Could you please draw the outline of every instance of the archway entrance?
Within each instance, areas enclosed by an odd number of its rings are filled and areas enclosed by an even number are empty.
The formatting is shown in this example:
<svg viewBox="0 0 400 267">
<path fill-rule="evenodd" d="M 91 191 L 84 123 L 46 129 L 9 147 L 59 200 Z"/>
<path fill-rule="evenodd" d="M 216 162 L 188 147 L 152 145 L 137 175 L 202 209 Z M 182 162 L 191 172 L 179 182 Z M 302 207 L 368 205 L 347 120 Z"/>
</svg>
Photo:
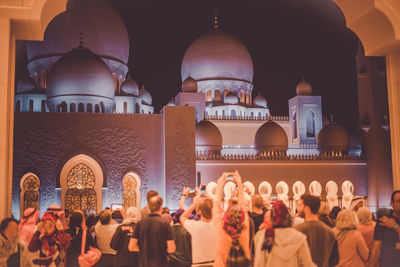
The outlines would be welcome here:
<svg viewBox="0 0 400 267">
<path fill-rule="evenodd" d="M 102 200 L 102 193 L 101 189 L 103 184 L 103 173 L 99 164 L 92 158 L 84 154 L 80 154 L 67 161 L 63 167 L 60 175 L 61 195 L 61 201 L 63 209 L 71 210 L 72 211 L 78 209 L 88 213 L 95 213 L 101 210 Z"/>
</svg>

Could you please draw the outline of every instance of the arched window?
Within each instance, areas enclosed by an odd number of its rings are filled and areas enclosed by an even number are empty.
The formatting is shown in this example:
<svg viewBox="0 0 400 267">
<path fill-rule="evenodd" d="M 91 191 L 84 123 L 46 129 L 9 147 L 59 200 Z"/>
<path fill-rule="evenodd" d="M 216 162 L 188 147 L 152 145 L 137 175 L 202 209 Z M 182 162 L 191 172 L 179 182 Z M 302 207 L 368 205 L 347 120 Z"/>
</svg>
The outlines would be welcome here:
<svg viewBox="0 0 400 267">
<path fill-rule="evenodd" d="M 231 110 L 230 116 L 233 118 L 236 117 L 236 111 L 235 110 Z"/>
<path fill-rule="evenodd" d="M 314 113 L 312 111 L 308 111 L 306 117 L 306 133 L 307 137 L 315 137 L 315 122 Z"/>
<path fill-rule="evenodd" d="M 92 104 L 90 103 L 88 104 L 87 105 L 87 111 L 88 113 L 92 113 Z"/>
<path fill-rule="evenodd" d="M 83 103 L 79 103 L 78 106 L 78 112 L 84 112 L 84 104 Z"/>
<path fill-rule="evenodd" d="M 71 103 L 70 106 L 70 112 L 76 112 L 76 104 L 75 103 Z"/>
<path fill-rule="evenodd" d="M 46 87 L 46 72 L 47 71 L 43 70 L 40 73 L 40 88 L 45 89 Z"/>
<path fill-rule="evenodd" d="M 95 113 L 99 113 L 101 111 L 99 109 L 99 105 L 97 104 L 95 104 Z"/>
<path fill-rule="evenodd" d="M 63 112 L 67 112 L 67 106 L 66 102 L 62 102 L 60 105 L 60 111 Z"/>
<path fill-rule="evenodd" d="M 46 110 L 46 100 L 42 100 L 41 103 L 41 112 L 45 112 Z"/>
<path fill-rule="evenodd" d="M 293 139 L 296 139 L 297 137 L 297 120 L 296 113 L 294 110 L 292 113 L 292 123 Z"/>
<path fill-rule="evenodd" d="M 29 101 L 29 112 L 33 112 L 34 104 L 34 102 L 31 98 Z"/>
<path fill-rule="evenodd" d="M 246 104 L 248 104 L 249 106 L 250 102 L 250 96 L 249 92 L 246 92 Z"/>
<path fill-rule="evenodd" d="M 122 181 L 123 193 L 123 204 L 125 209 L 129 208 L 130 207 L 135 207 L 140 208 L 140 191 L 141 181 L 138 175 L 134 173 L 130 173 L 126 174 Z"/>
<path fill-rule="evenodd" d="M 118 82 L 116 73 L 113 72 L 112 75 L 113 78 L 115 91 L 118 92 Z"/>
<path fill-rule="evenodd" d="M 224 98 L 229 92 L 229 90 L 228 89 L 224 89 Z"/>
<path fill-rule="evenodd" d="M 221 101 L 221 91 L 217 89 L 217 91 L 216 89 L 214 93 L 215 95 L 215 99 L 214 97 L 215 101 Z"/>
<path fill-rule="evenodd" d="M 16 112 L 20 112 L 21 108 L 21 103 L 19 99 L 17 102 L 16 100 L 15 110 Z"/>
<path fill-rule="evenodd" d="M 215 111 L 215 116 L 218 116 L 218 111 Z"/>
<path fill-rule="evenodd" d="M 101 189 L 103 184 L 103 174 L 100 166 L 94 159 L 84 154 L 80 154 L 72 158 L 66 163 L 62 169 L 60 177 L 61 191 L 63 209 L 72 210 L 78 209 L 90 213 L 94 213 L 101 210 L 101 205 L 102 193 Z"/>
<path fill-rule="evenodd" d="M 135 106 L 135 113 L 139 114 L 140 112 L 140 108 L 139 103 L 136 103 Z"/>
<path fill-rule="evenodd" d="M 252 111 L 250 115 L 252 118 L 254 115 L 254 113 Z"/>
<path fill-rule="evenodd" d="M 227 114 L 225 114 L 225 110 L 222 111 L 222 115 L 223 117 Z"/>
<path fill-rule="evenodd" d="M 123 112 L 126 113 L 127 113 L 127 109 L 128 109 L 126 100 L 124 103 L 123 101 Z"/>
<path fill-rule="evenodd" d="M 245 95 L 243 90 L 241 90 L 240 93 L 240 102 L 243 103 L 245 102 Z"/>
<path fill-rule="evenodd" d="M 32 173 L 26 173 L 22 178 L 20 182 L 21 193 L 20 197 L 20 201 L 21 215 L 28 208 L 32 207 L 38 209 L 39 207 L 39 195 L 40 181 L 36 175 Z"/>
<path fill-rule="evenodd" d="M 206 95 L 206 101 L 212 101 L 212 91 L 211 90 L 207 90 Z"/>
</svg>

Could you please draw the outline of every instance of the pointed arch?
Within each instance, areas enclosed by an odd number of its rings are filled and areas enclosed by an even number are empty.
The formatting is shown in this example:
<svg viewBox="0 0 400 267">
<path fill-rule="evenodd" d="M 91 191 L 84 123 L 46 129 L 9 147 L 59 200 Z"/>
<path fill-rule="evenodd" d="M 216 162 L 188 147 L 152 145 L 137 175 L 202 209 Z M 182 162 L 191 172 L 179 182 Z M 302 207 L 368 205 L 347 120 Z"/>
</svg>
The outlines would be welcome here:
<svg viewBox="0 0 400 267">
<path fill-rule="evenodd" d="M 73 210 L 78 209 L 84 210 L 91 213 L 102 210 L 102 187 L 104 178 L 102 169 L 98 162 L 88 155 L 80 154 L 73 157 L 66 162 L 63 167 L 60 174 L 61 196 L 61 202 L 63 209 Z"/>
<path fill-rule="evenodd" d="M 138 174 L 137 174 L 133 172 L 130 172 L 126 174 L 122 180 L 123 196 L 123 205 L 125 209 L 129 208 L 130 207 L 135 207 L 139 209 L 140 209 L 141 198 L 140 194 L 141 180 Z"/>
<path fill-rule="evenodd" d="M 27 173 L 21 178 L 20 183 L 20 187 L 21 191 L 20 196 L 20 214 L 24 214 L 23 213 L 27 208 L 31 208 L 32 207 L 36 209 L 39 209 L 39 195 L 40 181 L 38 177 L 38 176 L 33 173 L 29 172 L 30 173 Z"/>
</svg>

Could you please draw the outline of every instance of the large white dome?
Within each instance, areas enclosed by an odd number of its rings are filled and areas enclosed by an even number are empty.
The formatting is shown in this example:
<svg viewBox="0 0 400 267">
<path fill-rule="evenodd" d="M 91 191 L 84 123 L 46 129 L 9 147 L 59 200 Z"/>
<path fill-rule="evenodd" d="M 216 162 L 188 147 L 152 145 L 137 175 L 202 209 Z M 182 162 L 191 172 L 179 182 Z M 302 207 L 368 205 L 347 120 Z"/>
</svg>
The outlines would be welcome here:
<svg viewBox="0 0 400 267">
<path fill-rule="evenodd" d="M 67 53 L 77 46 L 79 42 L 80 33 L 82 33 L 85 47 L 89 48 L 92 52 L 100 56 L 104 62 L 108 65 L 109 69 L 124 78 L 128 70 L 127 64 L 129 53 L 129 37 L 124 23 L 118 13 L 108 1 L 104 0 L 69 0 L 66 11 L 56 16 L 49 24 L 46 29 L 43 41 L 28 41 L 27 46 L 28 66 L 31 76 L 43 70 L 49 72 L 54 64 L 63 54 Z"/>
<path fill-rule="evenodd" d="M 252 59 L 247 49 L 242 42 L 235 37 L 218 29 L 214 29 L 196 39 L 189 47 L 185 53 L 182 63 L 181 70 L 182 81 L 190 75 L 198 82 L 200 91 L 203 89 L 201 84 L 213 81 L 215 85 L 204 85 L 205 87 L 214 86 L 219 87 L 218 82 L 219 80 L 222 88 L 224 85 L 224 81 L 234 82 L 230 85 L 237 88 L 227 88 L 235 91 L 244 90 L 249 91 L 252 89 L 253 73 L 253 64 Z M 239 87 L 246 87 L 240 83 L 248 84 L 246 88 Z"/>
<path fill-rule="evenodd" d="M 106 64 L 96 55 L 89 50 L 83 47 L 79 47 L 62 56 L 54 65 L 49 75 L 47 91 L 47 101 L 49 106 L 53 111 L 59 103 L 63 101 L 67 103 L 88 103 L 97 104 L 104 103 L 107 112 L 114 105 L 114 83 L 113 78 Z"/>
</svg>

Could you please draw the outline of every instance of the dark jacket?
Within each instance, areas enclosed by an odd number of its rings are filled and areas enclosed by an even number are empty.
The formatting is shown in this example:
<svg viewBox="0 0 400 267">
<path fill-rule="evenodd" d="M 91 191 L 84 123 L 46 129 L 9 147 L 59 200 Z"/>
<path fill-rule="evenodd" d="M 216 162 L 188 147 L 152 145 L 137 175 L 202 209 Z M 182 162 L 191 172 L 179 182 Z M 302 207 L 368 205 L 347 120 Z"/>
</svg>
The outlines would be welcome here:
<svg viewBox="0 0 400 267">
<path fill-rule="evenodd" d="M 66 258 L 67 266 L 70 267 L 79 267 L 78 258 L 81 253 L 82 240 L 82 236 L 83 232 L 81 228 L 79 228 L 78 234 L 76 229 L 67 229 L 65 232 L 71 236 L 71 244 L 67 251 L 66 252 Z M 88 231 L 86 237 L 85 252 L 87 252 L 89 248 L 89 246 L 96 247 L 96 245 L 90 233 Z"/>
<path fill-rule="evenodd" d="M 129 223 L 124 223 L 119 226 L 114 234 L 112 239 L 110 243 L 111 248 L 117 251 L 117 259 L 114 265 L 118 267 L 127 266 L 138 266 L 138 253 L 129 251 L 128 248 L 129 242 L 135 228 L 136 223 L 133 222 Z"/>
</svg>

